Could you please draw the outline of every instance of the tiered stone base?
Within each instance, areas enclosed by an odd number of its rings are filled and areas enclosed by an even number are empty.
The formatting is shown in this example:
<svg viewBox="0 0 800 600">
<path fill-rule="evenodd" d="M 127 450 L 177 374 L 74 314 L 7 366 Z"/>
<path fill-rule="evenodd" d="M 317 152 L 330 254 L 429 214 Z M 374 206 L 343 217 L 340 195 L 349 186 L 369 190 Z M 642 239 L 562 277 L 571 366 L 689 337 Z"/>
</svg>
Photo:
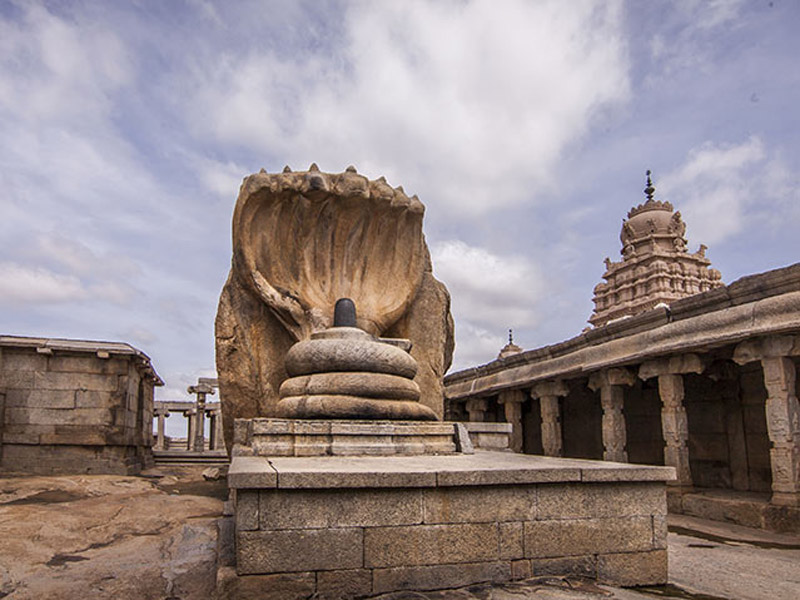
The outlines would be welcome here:
<svg viewBox="0 0 800 600">
<path fill-rule="evenodd" d="M 336 455 L 340 456 L 450 454 L 461 451 L 471 443 L 464 428 L 453 422 L 398 421 L 310 420 L 302 420 L 259 418 L 249 420 L 239 419 L 235 424 L 233 456 L 315 456 Z M 501 443 L 505 440 L 507 448 L 508 432 L 500 431 L 487 441 Z M 479 437 L 478 442 L 485 440 Z"/>
<path fill-rule="evenodd" d="M 227 480 L 235 492 L 237 576 L 221 580 L 222 597 L 297 598 L 349 598 L 406 589 L 426 590 L 456 587 L 482 581 L 502 582 L 542 574 L 577 574 L 619 585 L 661 584 L 667 581 L 665 480 L 674 476 L 673 468 L 536 457 L 503 452 L 479 451 L 470 455 L 428 456 L 284 457 L 234 456 Z"/>
</svg>

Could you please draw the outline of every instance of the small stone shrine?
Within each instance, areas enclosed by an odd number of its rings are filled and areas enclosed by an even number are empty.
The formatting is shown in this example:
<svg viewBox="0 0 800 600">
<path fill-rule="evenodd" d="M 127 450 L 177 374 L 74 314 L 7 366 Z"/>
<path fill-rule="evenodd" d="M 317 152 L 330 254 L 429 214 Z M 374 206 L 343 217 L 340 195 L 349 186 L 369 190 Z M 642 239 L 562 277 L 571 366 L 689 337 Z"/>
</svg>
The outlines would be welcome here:
<svg viewBox="0 0 800 600">
<path fill-rule="evenodd" d="M 0 471 L 46 474 L 98 473 L 135 474 L 152 465 L 154 387 L 163 385 L 148 356 L 126 343 L 13 336 L 0 336 Z"/>
<path fill-rule="evenodd" d="M 232 273 L 223 291 L 217 321 L 217 360 L 225 425 L 233 429 L 228 484 L 233 491 L 235 518 L 235 569 L 223 567 L 217 577 L 221 598 L 354 598 L 396 591 L 452 588 L 482 581 L 502 582 L 539 575 L 577 574 L 620 585 L 664 584 L 667 577 L 665 481 L 675 476 L 672 468 L 527 456 L 508 451 L 511 425 L 496 423 L 464 424 L 438 421 L 443 409 L 442 377 L 453 349 L 448 291 L 433 278 L 421 228 L 422 204 L 380 181 L 370 182 L 350 169 L 342 175 L 321 174 L 313 164 L 309 172 L 251 176 L 244 181 L 234 216 L 234 255 Z"/>
</svg>

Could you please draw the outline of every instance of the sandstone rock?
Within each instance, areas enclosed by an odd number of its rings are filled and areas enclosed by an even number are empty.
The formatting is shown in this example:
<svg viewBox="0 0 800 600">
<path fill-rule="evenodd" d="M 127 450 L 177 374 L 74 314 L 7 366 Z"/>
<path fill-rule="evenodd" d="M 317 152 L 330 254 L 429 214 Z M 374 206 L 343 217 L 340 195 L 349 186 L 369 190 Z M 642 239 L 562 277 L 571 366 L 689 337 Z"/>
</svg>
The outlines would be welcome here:
<svg viewBox="0 0 800 600">
<path fill-rule="evenodd" d="M 226 443 L 231 447 L 233 419 L 275 415 L 280 385 L 287 377 L 283 361 L 291 346 L 332 325 L 334 303 L 340 298 L 351 297 L 360 311 L 357 325 L 371 335 L 411 339 L 411 355 L 420 364 L 415 380 L 423 392 L 419 401 L 440 417 L 444 411 L 442 378 L 451 361 L 453 346 L 453 326 L 447 289 L 433 277 L 429 253 L 422 232 L 423 206 L 416 197 L 409 198 L 399 189 L 393 189 L 381 180 L 371 181 L 352 171 L 334 175 L 312 170 L 271 175 L 261 173 L 248 177 L 242 185 L 233 218 L 233 256 L 231 272 L 221 295 L 216 322 L 217 368 L 223 407 Z"/>
</svg>

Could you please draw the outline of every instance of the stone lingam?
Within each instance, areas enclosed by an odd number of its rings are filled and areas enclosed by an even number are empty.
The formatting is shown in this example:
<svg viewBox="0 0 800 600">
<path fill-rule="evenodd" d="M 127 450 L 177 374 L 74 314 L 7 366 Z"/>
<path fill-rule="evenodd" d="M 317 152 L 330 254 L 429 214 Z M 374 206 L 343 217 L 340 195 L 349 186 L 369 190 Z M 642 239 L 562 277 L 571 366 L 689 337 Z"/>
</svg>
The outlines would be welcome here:
<svg viewBox="0 0 800 600">
<path fill-rule="evenodd" d="M 279 391 L 278 415 L 287 418 L 419 420 L 437 420 L 437 415 L 432 409 L 419 403 L 420 389 L 414 379 L 418 370 L 417 362 L 409 353 L 412 345 L 410 340 L 377 338 L 357 327 L 356 310 L 352 299 L 344 298 L 336 302 L 333 327 L 311 334 L 310 339 L 298 342 L 287 353 L 285 367 L 290 377 L 283 382 Z"/>
</svg>

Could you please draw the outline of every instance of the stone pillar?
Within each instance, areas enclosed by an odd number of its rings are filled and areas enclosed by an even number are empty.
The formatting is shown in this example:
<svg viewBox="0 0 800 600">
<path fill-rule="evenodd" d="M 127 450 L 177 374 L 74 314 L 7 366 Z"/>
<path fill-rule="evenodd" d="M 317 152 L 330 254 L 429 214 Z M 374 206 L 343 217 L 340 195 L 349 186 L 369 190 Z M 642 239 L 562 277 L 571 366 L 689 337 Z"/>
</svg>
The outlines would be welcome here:
<svg viewBox="0 0 800 600">
<path fill-rule="evenodd" d="M 677 480 L 667 484 L 688 489 L 692 487 L 692 480 L 688 444 L 688 421 L 684 405 L 684 390 L 683 373 L 702 373 L 705 368 L 705 361 L 695 354 L 686 354 L 667 358 L 644 362 L 639 369 L 639 377 L 643 380 L 658 376 L 658 386 L 662 407 L 661 415 L 662 431 L 665 443 L 664 454 L 665 465 L 675 467 Z"/>
<path fill-rule="evenodd" d="M 531 395 L 540 401 L 542 439 L 543 452 L 547 456 L 559 457 L 563 455 L 563 442 L 560 418 L 559 398 L 567 395 L 568 389 L 562 380 L 554 382 L 543 382 L 535 384 L 531 389 Z"/>
<path fill-rule="evenodd" d="M 663 374 L 658 376 L 658 385 L 659 393 L 662 403 L 662 431 L 665 442 L 664 456 L 665 464 L 676 468 L 677 484 L 683 487 L 692 487 L 692 480 L 689 460 L 688 441 L 688 420 L 683 402 L 684 396 L 683 376 L 679 374 Z"/>
<path fill-rule="evenodd" d="M 625 416 L 623 412 L 624 402 L 624 386 L 634 385 L 636 378 L 635 374 L 625 368 L 612 368 L 592 374 L 589 379 L 589 387 L 594 391 L 600 391 L 603 412 L 602 423 L 602 434 L 604 449 L 604 461 L 628 462 L 626 447 L 627 440 Z"/>
<path fill-rule="evenodd" d="M 772 503 L 784 505 L 800 505 L 800 407 L 796 393 L 796 368 L 791 357 L 800 355 L 800 336 L 772 336 L 745 341 L 738 345 L 734 353 L 734 361 L 743 365 L 758 358 L 762 365 L 767 396 L 765 409 L 768 434 L 772 445 L 770 452 L 772 479 Z"/>
<path fill-rule="evenodd" d="M 486 413 L 488 406 L 488 401 L 484 398 L 474 398 L 466 401 L 465 408 L 469 415 L 469 422 L 484 422 L 486 417 Z"/>
<path fill-rule="evenodd" d="M 165 420 L 169 415 L 169 410 L 161 408 L 156 408 L 154 412 L 157 420 L 157 431 L 156 450 L 165 450 Z"/>
<path fill-rule="evenodd" d="M 187 420 L 187 432 L 186 451 L 192 451 L 194 443 L 195 432 L 196 428 L 196 408 L 192 408 L 183 412 L 184 416 Z"/>
<path fill-rule="evenodd" d="M 215 450 L 224 449 L 221 409 L 215 408 L 210 412 L 211 426 L 211 437 L 210 450 Z"/>
<path fill-rule="evenodd" d="M 526 399 L 524 391 L 517 389 L 500 391 L 498 402 L 503 405 L 505 413 L 506 422 L 512 424 L 512 431 L 509 445 L 511 450 L 518 453 L 522 452 L 523 447 L 522 404 Z"/>
<path fill-rule="evenodd" d="M 188 443 L 189 450 L 202 453 L 204 450 L 204 429 L 205 407 L 206 395 L 215 393 L 214 387 L 204 380 L 200 380 L 197 385 L 187 387 L 188 393 L 197 395 L 197 408 L 195 415 L 194 431 Z"/>
</svg>

